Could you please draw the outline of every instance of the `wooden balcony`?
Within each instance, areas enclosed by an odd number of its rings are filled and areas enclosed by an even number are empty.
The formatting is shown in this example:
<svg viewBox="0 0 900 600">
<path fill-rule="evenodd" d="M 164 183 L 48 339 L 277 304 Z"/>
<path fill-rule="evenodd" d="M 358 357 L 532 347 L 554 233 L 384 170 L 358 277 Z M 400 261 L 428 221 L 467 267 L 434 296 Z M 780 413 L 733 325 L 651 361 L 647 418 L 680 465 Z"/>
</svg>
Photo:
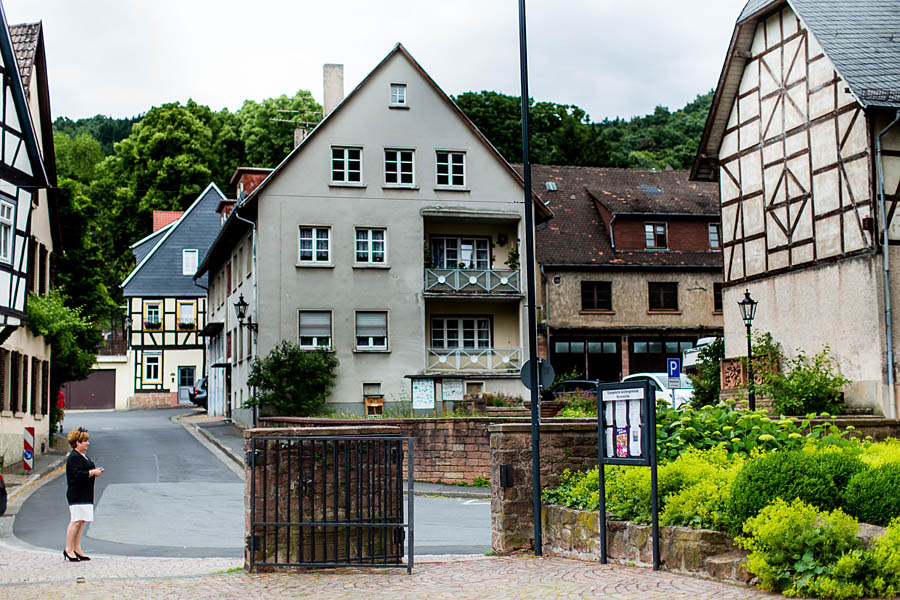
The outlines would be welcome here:
<svg viewBox="0 0 900 600">
<path fill-rule="evenodd" d="M 521 295 L 520 280 L 520 271 L 508 269 L 499 270 L 491 269 L 449 269 L 425 268 L 425 285 L 424 290 L 426 294 Z"/>
<path fill-rule="evenodd" d="M 507 373 L 520 371 L 522 364 L 522 353 L 519 347 L 494 347 L 490 348 L 427 348 L 427 372 L 454 373 Z"/>
</svg>

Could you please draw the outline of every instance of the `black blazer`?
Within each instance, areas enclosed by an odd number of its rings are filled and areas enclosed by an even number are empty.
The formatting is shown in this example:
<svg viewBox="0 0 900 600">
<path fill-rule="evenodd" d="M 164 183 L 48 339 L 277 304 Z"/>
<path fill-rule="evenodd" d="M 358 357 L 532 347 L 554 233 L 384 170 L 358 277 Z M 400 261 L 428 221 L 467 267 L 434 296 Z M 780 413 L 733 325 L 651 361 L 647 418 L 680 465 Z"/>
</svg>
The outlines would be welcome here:
<svg viewBox="0 0 900 600">
<path fill-rule="evenodd" d="M 90 470 L 95 469 L 95 464 L 88 458 L 73 449 L 68 456 L 66 463 L 67 493 L 67 500 L 69 505 L 76 504 L 93 504 L 94 500 L 94 486 L 95 478 L 89 475 Z"/>
</svg>

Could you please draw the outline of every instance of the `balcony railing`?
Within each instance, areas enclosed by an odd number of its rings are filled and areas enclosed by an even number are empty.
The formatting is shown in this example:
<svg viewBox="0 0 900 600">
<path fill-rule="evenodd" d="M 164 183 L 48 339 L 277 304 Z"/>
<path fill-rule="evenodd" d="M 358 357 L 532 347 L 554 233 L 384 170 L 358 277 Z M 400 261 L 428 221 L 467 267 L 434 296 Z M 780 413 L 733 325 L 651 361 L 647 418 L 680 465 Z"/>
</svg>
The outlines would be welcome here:
<svg viewBox="0 0 900 600">
<path fill-rule="evenodd" d="M 489 293 L 520 293 L 520 270 L 468 269 L 425 269 L 425 292 L 440 293 Z"/>
<path fill-rule="evenodd" d="M 516 372 L 521 369 L 521 347 L 494 347 L 492 348 L 428 348 L 427 371 L 432 372 L 495 372 L 499 373 Z"/>
</svg>

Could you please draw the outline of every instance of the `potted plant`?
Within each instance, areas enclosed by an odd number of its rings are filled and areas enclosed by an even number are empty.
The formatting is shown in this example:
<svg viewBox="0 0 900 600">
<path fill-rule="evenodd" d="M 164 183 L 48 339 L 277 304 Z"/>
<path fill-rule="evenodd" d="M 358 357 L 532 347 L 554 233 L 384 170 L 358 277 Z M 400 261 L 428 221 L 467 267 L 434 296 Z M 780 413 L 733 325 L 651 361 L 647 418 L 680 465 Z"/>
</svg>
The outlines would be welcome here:
<svg viewBox="0 0 900 600">
<path fill-rule="evenodd" d="M 153 321 L 145 320 L 143 323 L 144 329 L 155 330 L 161 329 L 162 325 L 161 321 Z"/>
<path fill-rule="evenodd" d="M 195 323 L 192 321 L 188 322 L 178 322 L 177 326 L 179 330 L 191 330 L 195 328 Z"/>
</svg>

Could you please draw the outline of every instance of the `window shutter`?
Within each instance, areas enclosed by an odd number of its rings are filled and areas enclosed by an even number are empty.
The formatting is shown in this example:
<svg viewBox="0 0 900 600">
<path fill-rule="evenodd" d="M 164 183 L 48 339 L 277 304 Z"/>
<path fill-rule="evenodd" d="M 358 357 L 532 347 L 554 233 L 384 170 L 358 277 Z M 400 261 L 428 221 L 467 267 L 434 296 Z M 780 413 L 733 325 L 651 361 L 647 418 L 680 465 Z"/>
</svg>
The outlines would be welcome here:
<svg viewBox="0 0 900 600">
<path fill-rule="evenodd" d="M 330 312 L 322 311 L 301 311 L 299 318 L 300 337 L 330 337 L 331 333 L 331 316 Z"/>
<path fill-rule="evenodd" d="M 356 328 L 358 337 L 386 337 L 387 333 L 386 313 L 382 312 L 356 312 Z"/>
</svg>

